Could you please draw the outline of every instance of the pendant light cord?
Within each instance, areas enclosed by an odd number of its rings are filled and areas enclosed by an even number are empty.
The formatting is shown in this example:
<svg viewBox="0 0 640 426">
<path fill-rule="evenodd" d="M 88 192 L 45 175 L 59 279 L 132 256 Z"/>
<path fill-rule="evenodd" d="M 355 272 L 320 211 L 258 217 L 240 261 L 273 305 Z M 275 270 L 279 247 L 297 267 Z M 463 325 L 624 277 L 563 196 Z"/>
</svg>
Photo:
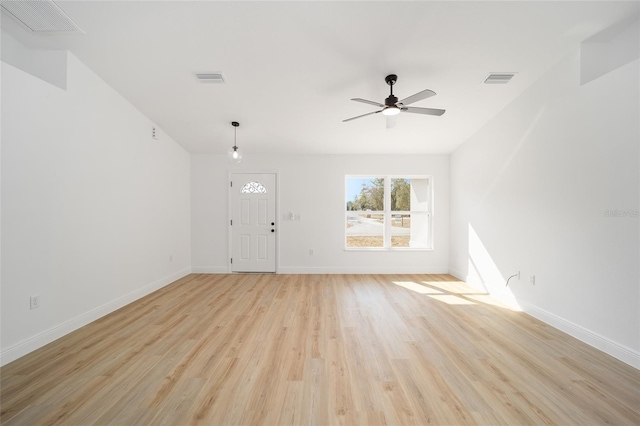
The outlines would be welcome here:
<svg viewBox="0 0 640 426">
<path fill-rule="evenodd" d="M 237 122 L 234 121 L 231 123 L 234 128 L 234 151 L 237 151 L 237 126 L 238 128 L 240 124 Z"/>
</svg>

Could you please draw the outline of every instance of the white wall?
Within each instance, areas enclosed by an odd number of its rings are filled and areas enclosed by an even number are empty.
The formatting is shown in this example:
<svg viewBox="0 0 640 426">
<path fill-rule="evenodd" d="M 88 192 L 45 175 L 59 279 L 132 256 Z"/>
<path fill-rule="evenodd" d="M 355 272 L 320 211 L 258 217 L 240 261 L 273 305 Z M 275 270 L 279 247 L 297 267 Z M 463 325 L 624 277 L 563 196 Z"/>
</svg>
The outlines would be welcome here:
<svg viewBox="0 0 640 426">
<path fill-rule="evenodd" d="M 639 74 L 638 59 L 580 86 L 580 56 L 577 50 L 559 63 L 455 152 L 451 156 L 451 272 L 499 296 L 509 296 L 527 312 L 635 366 L 640 368 L 640 231 L 638 214 L 640 193 Z M 522 279 L 513 278 L 505 291 L 505 279 L 520 271 Z M 616 210 L 625 216 L 609 217 L 606 212 Z M 535 274 L 535 286 L 529 281 Z"/>
<path fill-rule="evenodd" d="M 3 364 L 35 349 L 190 272 L 190 158 L 188 153 L 161 131 L 159 141 L 151 138 L 152 123 L 76 58 L 68 53 L 66 91 L 3 62 L 2 71 L 2 191 L 1 352 Z M 40 295 L 40 309 L 30 310 L 30 295 Z"/>
<path fill-rule="evenodd" d="M 194 271 L 209 272 L 228 272 L 228 171 L 277 171 L 279 179 L 279 254 L 277 262 L 279 273 L 416 273 L 446 273 L 448 269 L 449 241 L 449 156 L 275 156 L 253 155 L 248 148 L 244 150 L 244 161 L 238 165 L 229 164 L 225 156 L 205 155 L 192 155 L 192 266 Z M 358 252 L 344 250 L 345 205 L 345 178 L 346 174 L 400 174 L 433 175 L 435 194 L 434 207 L 434 250 L 405 252 Z M 282 212 L 300 213 L 301 221 L 282 221 Z M 309 255 L 309 249 L 314 249 L 314 255 Z"/>
</svg>

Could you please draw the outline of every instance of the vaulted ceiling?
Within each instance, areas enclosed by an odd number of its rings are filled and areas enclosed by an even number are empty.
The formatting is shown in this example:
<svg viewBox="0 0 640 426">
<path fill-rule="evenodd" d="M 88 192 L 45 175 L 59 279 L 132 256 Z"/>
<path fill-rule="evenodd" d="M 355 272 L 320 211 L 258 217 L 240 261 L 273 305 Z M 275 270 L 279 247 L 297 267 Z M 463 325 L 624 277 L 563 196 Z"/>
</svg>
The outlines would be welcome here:
<svg viewBox="0 0 640 426">
<path fill-rule="evenodd" d="M 471 136 L 564 56 L 577 50 L 581 41 L 638 11 L 638 2 L 435 2 L 367 2 L 73 1 L 56 2 L 86 33 L 78 35 L 34 36 L 3 15 L 1 28 L 25 45 L 35 49 L 68 49 L 191 153 L 225 153 L 233 139 L 232 120 L 239 121 L 238 142 L 246 153 L 344 154 L 449 153 Z M 381 113 L 346 123 L 341 120 L 376 110 L 376 107 L 349 100 L 356 97 L 382 102 L 390 91 L 383 78 L 392 72 L 399 76 L 393 92 L 401 99 L 427 88 L 438 94 L 413 106 L 447 109 L 442 117 L 400 114 L 395 128 L 387 129 Z M 508 85 L 487 85 L 482 82 L 490 72 L 517 72 Z M 226 84 L 198 84 L 193 72 L 223 72 Z"/>
</svg>

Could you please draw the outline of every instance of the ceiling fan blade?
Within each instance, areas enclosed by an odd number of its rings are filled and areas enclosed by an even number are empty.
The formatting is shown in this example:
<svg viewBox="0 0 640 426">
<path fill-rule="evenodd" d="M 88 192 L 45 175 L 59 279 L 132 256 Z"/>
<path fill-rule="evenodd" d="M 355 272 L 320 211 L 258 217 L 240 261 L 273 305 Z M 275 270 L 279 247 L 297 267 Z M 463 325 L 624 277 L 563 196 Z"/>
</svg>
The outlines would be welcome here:
<svg viewBox="0 0 640 426">
<path fill-rule="evenodd" d="M 430 115 L 439 116 L 443 115 L 445 112 L 445 110 L 441 109 L 426 108 L 416 107 L 404 107 L 400 109 L 404 112 L 405 112 Z"/>
<path fill-rule="evenodd" d="M 427 89 L 406 98 L 398 102 L 404 105 L 408 105 L 415 102 L 431 97 L 437 95 L 434 91 Z"/>
<path fill-rule="evenodd" d="M 386 129 L 394 128 L 396 126 L 397 120 L 397 115 L 393 115 L 395 116 L 386 116 Z"/>
<path fill-rule="evenodd" d="M 363 99 L 359 98 L 353 98 L 350 100 L 377 106 L 382 108 L 386 105 L 380 103 Z"/>
<path fill-rule="evenodd" d="M 347 122 L 350 121 L 363 117 L 374 114 L 379 113 L 383 110 L 378 110 L 380 111 L 376 111 L 365 114 L 358 116 L 343 120 L 343 122 Z"/>
</svg>

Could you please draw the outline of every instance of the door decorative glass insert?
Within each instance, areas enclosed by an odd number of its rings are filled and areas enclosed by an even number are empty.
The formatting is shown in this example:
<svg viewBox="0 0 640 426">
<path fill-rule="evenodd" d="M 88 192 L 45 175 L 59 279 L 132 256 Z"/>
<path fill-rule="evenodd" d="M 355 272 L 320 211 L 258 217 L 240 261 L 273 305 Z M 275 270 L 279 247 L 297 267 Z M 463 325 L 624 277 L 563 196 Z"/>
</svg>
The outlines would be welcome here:
<svg viewBox="0 0 640 426">
<path fill-rule="evenodd" d="M 260 183 L 258 182 L 250 181 L 252 182 L 247 182 L 241 189 L 241 193 L 245 194 L 250 193 L 257 194 L 259 193 L 266 194 L 267 192 L 266 188 Z"/>
</svg>

